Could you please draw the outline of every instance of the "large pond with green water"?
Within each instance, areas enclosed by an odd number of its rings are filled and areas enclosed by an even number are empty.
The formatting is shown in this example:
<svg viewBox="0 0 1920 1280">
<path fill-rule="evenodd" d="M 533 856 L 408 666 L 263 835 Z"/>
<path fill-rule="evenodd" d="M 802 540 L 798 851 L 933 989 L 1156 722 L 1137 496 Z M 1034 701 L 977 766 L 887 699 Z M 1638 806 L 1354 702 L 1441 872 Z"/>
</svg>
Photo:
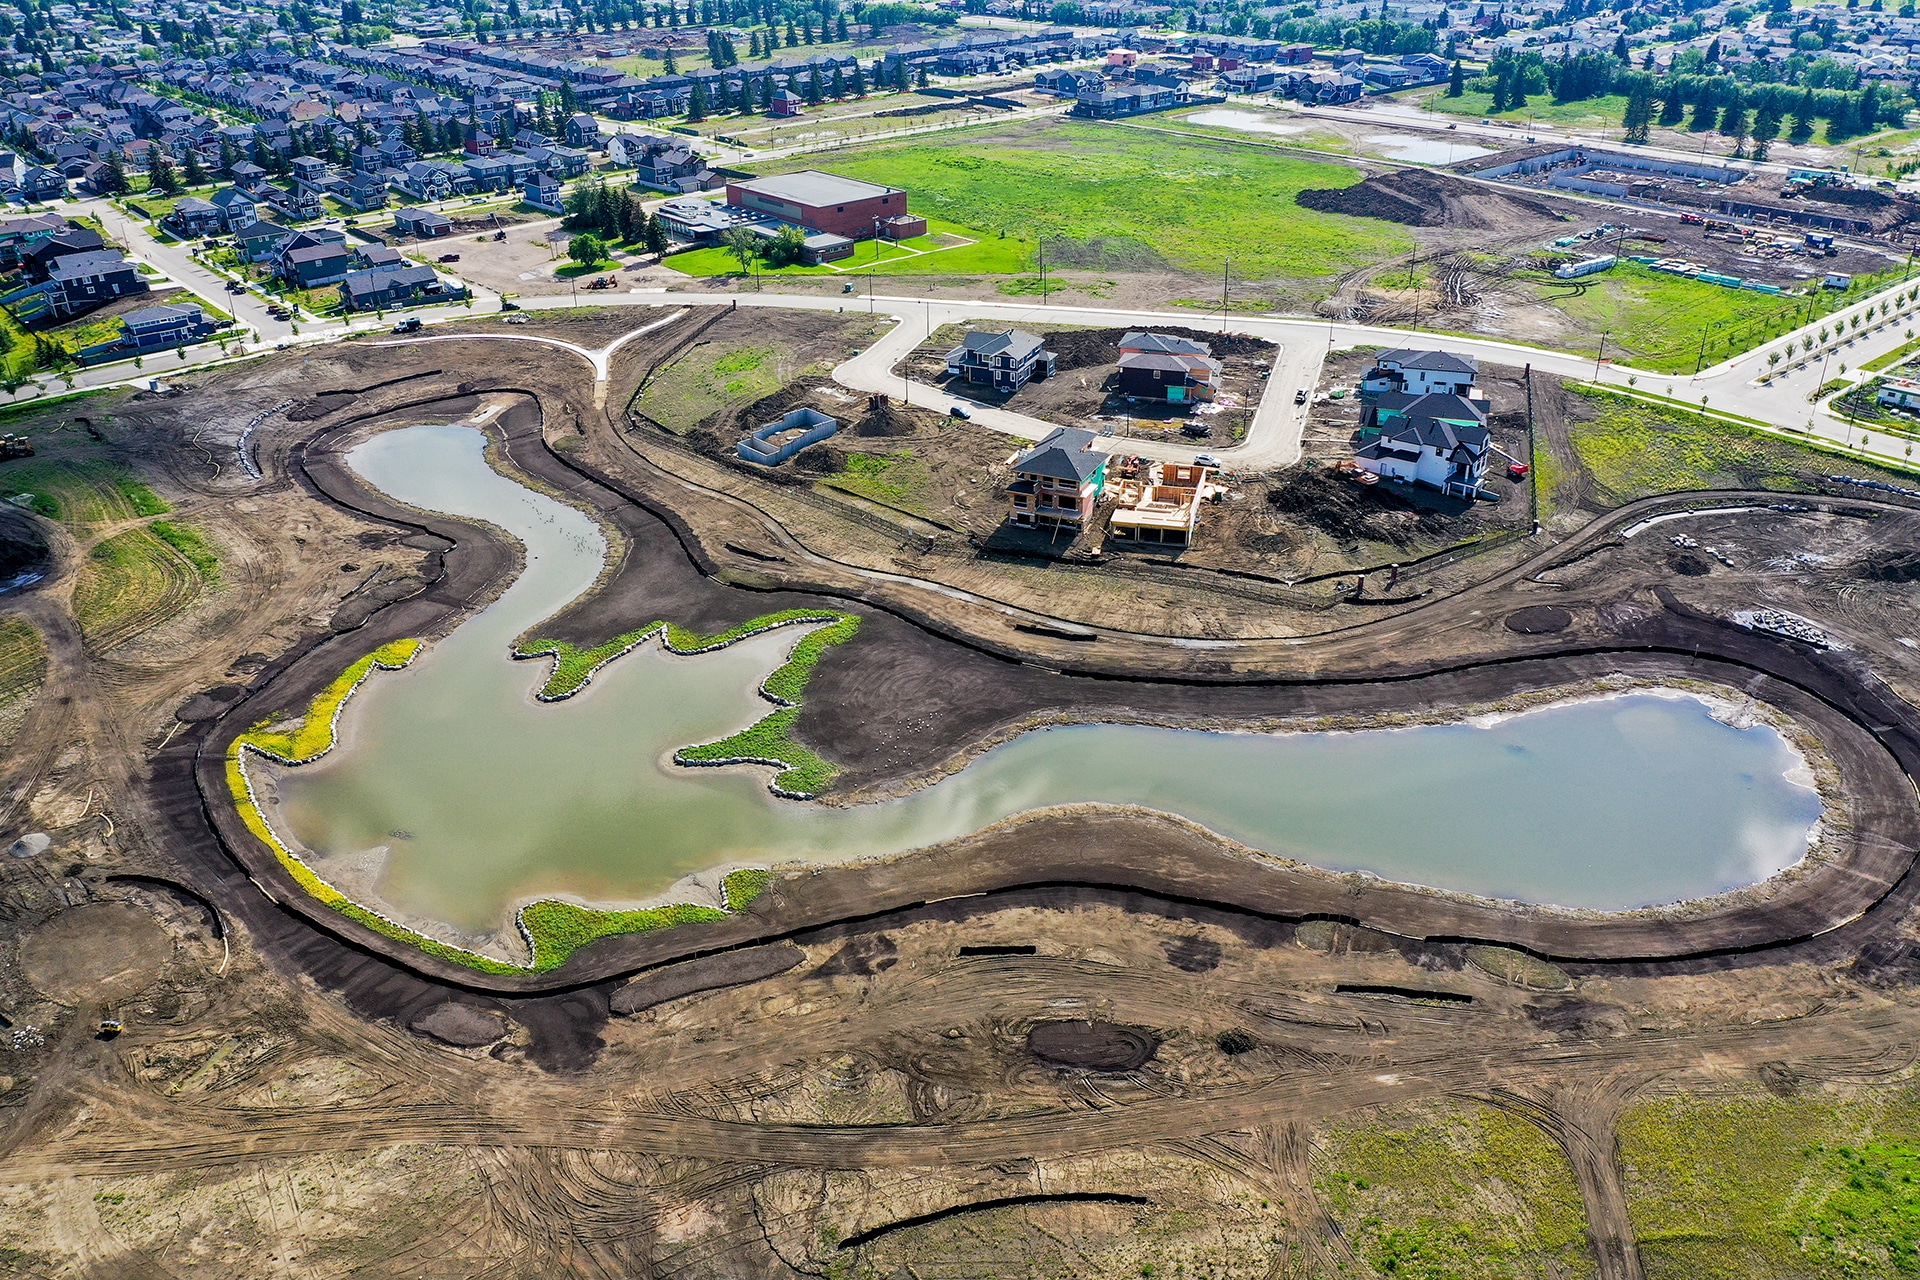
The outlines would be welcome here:
<svg viewBox="0 0 1920 1280">
<path fill-rule="evenodd" d="M 413 506 L 489 521 L 525 544 L 526 570 L 495 603 L 397 673 L 375 672 L 342 711 L 340 748 L 315 764 L 273 771 L 281 799 L 272 819 L 329 876 L 353 866 L 391 906 L 478 933 L 502 926 L 516 903 L 551 894 L 616 905 L 659 899 L 688 874 L 741 864 L 840 860 L 927 846 L 1041 806 L 1078 802 L 1130 803 L 1178 814 L 1248 845 L 1332 869 L 1496 897 L 1608 911 L 1671 902 L 1756 883 L 1802 859 L 1821 806 L 1799 755 L 1772 727 L 1725 724 L 1698 698 L 1647 692 L 1577 701 L 1494 720 L 1375 731 L 1259 735 L 1097 724 L 1032 732 L 985 753 L 963 770 L 902 799 L 844 809 L 774 798 L 761 766 L 691 769 L 670 762 L 675 748 L 724 737 L 770 709 L 753 691 L 801 636 L 789 627 L 704 656 L 672 656 L 652 642 L 606 666 L 580 695 L 556 704 L 535 701 L 547 664 L 509 659 L 512 642 L 594 584 L 606 547 L 589 517 L 493 471 L 476 428 L 421 425 L 380 435 L 352 450 L 350 463 L 370 484 Z M 852 660 L 860 641 L 825 660 Z"/>
</svg>

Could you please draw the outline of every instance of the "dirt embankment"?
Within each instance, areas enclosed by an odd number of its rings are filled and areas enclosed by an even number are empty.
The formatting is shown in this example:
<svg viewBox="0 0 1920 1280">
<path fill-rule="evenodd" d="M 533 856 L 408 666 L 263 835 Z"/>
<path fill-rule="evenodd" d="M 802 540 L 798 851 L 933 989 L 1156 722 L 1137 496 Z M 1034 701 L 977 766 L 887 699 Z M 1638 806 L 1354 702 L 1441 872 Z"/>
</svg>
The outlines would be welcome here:
<svg viewBox="0 0 1920 1280">
<path fill-rule="evenodd" d="M 1546 222 L 1562 222 L 1562 212 L 1548 201 L 1496 191 L 1443 174 L 1419 170 L 1401 170 L 1373 177 L 1347 188 L 1302 190 L 1295 196 L 1299 206 L 1316 211 L 1376 218 L 1418 227 L 1445 227 L 1522 234 Z"/>
</svg>

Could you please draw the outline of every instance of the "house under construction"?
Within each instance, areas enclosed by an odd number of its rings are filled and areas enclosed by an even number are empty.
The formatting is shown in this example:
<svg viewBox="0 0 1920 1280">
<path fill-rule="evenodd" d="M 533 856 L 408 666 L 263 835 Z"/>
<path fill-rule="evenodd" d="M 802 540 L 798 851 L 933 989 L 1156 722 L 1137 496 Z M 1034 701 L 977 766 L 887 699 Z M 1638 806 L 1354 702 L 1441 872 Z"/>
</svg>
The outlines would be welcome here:
<svg viewBox="0 0 1920 1280">
<path fill-rule="evenodd" d="M 1198 521 L 1200 504 L 1219 487 L 1210 481 L 1211 471 L 1204 466 L 1142 460 L 1133 467 L 1123 467 L 1120 476 L 1108 482 L 1107 493 L 1114 503 L 1107 537 L 1122 543 L 1184 547 L 1190 545 Z"/>
</svg>

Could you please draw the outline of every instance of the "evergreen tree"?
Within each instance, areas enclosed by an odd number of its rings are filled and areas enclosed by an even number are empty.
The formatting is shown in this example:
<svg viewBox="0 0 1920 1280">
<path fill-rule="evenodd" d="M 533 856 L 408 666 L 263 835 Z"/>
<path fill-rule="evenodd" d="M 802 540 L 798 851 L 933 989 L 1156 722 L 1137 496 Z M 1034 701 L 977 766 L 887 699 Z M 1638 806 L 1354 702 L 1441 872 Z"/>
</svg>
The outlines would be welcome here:
<svg viewBox="0 0 1920 1280">
<path fill-rule="evenodd" d="M 843 68 L 836 67 L 832 73 L 830 94 L 837 100 L 845 99 L 848 95 L 848 88 Z"/>
<path fill-rule="evenodd" d="M 108 152 L 105 161 L 107 172 L 102 184 L 108 195 L 122 195 L 128 192 L 130 185 L 120 150 L 115 148 Z"/>
<path fill-rule="evenodd" d="M 1455 59 L 1453 63 L 1448 87 L 1446 91 L 1446 97 L 1457 98 L 1463 96 L 1464 90 L 1464 72 L 1461 60 Z"/>
<path fill-rule="evenodd" d="M 149 151 L 148 172 L 150 189 L 169 195 L 177 195 L 182 187 L 172 159 L 156 144 Z"/>
<path fill-rule="evenodd" d="M 206 184 L 208 177 L 197 152 L 193 147 L 187 147 L 182 174 L 185 185 L 189 187 L 198 187 Z"/>
<path fill-rule="evenodd" d="M 1690 132 L 1706 132 L 1713 129 L 1719 113 L 1711 92 L 1707 87 L 1703 86 L 1700 95 L 1694 105 L 1694 111 L 1688 126 Z"/>
<path fill-rule="evenodd" d="M 665 50 L 662 66 L 663 72 L 668 75 L 677 74 L 677 66 L 672 47 L 668 45 Z"/>
<path fill-rule="evenodd" d="M 668 246 L 668 240 L 664 227 L 656 215 L 650 214 L 646 218 L 643 235 L 646 250 L 657 255 L 663 254 Z"/>
<path fill-rule="evenodd" d="M 862 98 L 866 96 L 868 91 L 867 79 L 861 66 L 856 60 L 851 81 L 851 92 L 856 97 Z"/>
<path fill-rule="evenodd" d="M 1648 139 L 1653 116 L 1653 98 L 1648 78 L 1642 76 L 1635 79 L 1629 94 L 1623 117 L 1624 138 L 1627 142 L 1645 143 Z"/>
<path fill-rule="evenodd" d="M 850 41 L 849 25 L 846 15 L 843 11 L 838 17 L 836 35 L 838 41 L 844 43 Z"/>
<path fill-rule="evenodd" d="M 1684 95 L 1679 80 L 1670 76 L 1662 85 L 1659 94 L 1661 106 L 1658 122 L 1662 127 L 1673 127 L 1679 125 L 1684 117 L 1685 104 Z"/>
<path fill-rule="evenodd" d="M 692 86 L 687 117 L 690 121 L 703 121 L 707 116 L 710 96 L 703 81 L 695 81 Z"/>
<path fill-rule="evenodd" d="M 817 105 L 822 101 L 825 92 L 819 67 L 815 66 L 807 83 L 805 94 L 807 102 L 811 105 Z"/>
<path fill-rule="evenodd" d="M 1625 34 L 1623 33 L 1617 36 L 1612 52 L 1614 57 L 1625 63 L 1630 60 L 1630 53 Z"/>
</svg>

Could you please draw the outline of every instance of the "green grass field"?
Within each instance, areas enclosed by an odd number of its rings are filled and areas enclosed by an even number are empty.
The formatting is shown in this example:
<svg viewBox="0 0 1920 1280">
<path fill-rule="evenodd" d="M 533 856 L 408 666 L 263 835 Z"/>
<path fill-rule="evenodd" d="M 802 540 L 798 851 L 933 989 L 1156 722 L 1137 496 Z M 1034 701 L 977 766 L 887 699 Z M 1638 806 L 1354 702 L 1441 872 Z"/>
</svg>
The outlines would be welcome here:
<svg viewBox="0 0 1920 1280">
<path fill-rule="evenodd" d="M 1530 120 L 1537 124 L 1585 128 L 1620 128 L 1627 100 L 1624 95 L 1613 95 L 1556 105 L 1548 94 L 1534 95 L 1526 107 L 1497 114 L 1492 111 L 1492 93 L 1468 91 L 1458 98 L 1449 98 L 1440 90 L 1432 94 L 1422 104 L 1431 110 L 1448 114 L 1500 120 L 1524 125 Z"/>
<path fill-rule="evenodd" d="M 74 615 L 89 646 L 103 653 L 186 608 L 207 580 L 203 569 L 146 528 L 133 528 L 98 543 L 84 560 L 72 597 Z"/>
<path fill-rule="evenodd" d="M 792 353 L 776 344 L 730 347 L 714 343 L 700 343 L 655 373 L 634 405 L 637 410 L 674 433 L 684 435 L 702 420 L 723 407 L 753 402 L 777 390 L 794 375 Z"/>
<path fill-rule="evenodd" d="M 845 470 L 823 481 L 829 485 L 873 500 L 888 506 L 924 515 L 929 513 L 925 499 L 932 482 L 931 472 L 922 461 L 910 452 L 884 454 L 855 452 L 848 455 Z"/>
<path fill-rule="evenodd" d="M 1785 1098 L 1756 1094 L 1744 1097 L 1665 1099 L 1642 1103 L 1623 1115 L 1617 1131 L 1627 1174 L 1629 1212 L 1649 1280 L 1775 1280 L 1912 1277 L 1920 1270 L 1920 1099 L 1908 1088 L 1842 1098 L 1821 1093 Z"/>
<path fill-rule="evenodd" d="M 1359 170 L 1258 148 L 1169 136 L 1145 128 L 1052 121 L 949 132 L 934 141 L 912 141 L 846 150 L 829 158 L 797 157 L 767 170 L 828 166 L 834 173 L 906 188 L 914 212 L 1023 242 L 1047 238 L 1050 262 L 1063 267 L 1150 269 L 1167 265 L 1216 277 L 1227 258 L 1239 279 L 1320 279 L 1412 248 L 1412 238 L 1397 224 L 1303 210 L 1292 199 L 1300 189 L 1349 186 L 1363 178 Z M 955 251 L 927 260 L 928 273 L 1016 271 L 1020 266 L 963 266 Z"/>
<path fill-rule="evenodd" d="M 1536 292 L 1574 320 L 1578 332 L 1566 340 L 1566 349 L 1597 352 L 1601 335 L 1606 334 L 1606 354 L 1632 366 L 1668 373 L 1692 373 L 1698 360 L 1710 365 L 1790 329 L 1807 313 L 1805 299 L 1772 296 L 1653 271 L 1637 263 L 1623 262 L 1611 270 L 1576 282 L 1559 282 L 1544 274 L 1531 278 Z M 1588 286 L 1582 293 L 1568 287 L 1575 283 Z"/>
<path fill-rule="evenodd" d="M 1527 1276 L 1592 1276 L 1579 1193 L 1564 1155 L 1536 1128 L 1508 1114 L 1472 1103 L 1427 1105 L 1378 1113 L 1317 1135 L 1313 1171 L 1327 1208 L 1355 1253 L 1380 1275 L 1422 1280 L 1516 1280 Z"/>
<path fill-rule="evenodd" d="M 44 644 L 38 632 L 25 619 L 17 618 L 0 619 L 0 702 L 21 692 L 38 686 L 44 674 L 46 654 Z"/>
<path fill-rule="evenodd" d="M 171 506 L 125 467 L 105 461 L 72 461 L 50 458 L 35 458 L 0 464 L 0 496 L 11 498 L 24 493 L 33 495 L 33 509 L 76 530 L 90 525 L 164 514 Z"/>
<path fill-rule="evenodd" d="M 980 231 L 935 219 L 929 219 L 929 235 L 901 242 L 901 246 L 861 242 L 851 256 L 828 265 L 813 266 L 795 265 L 776 269 L 757 264 L 753 273 L 767 276 L 822 275 L 864 276 L 870 271 L 879 276 L 980 275 L 1013 274 L 1027 268 L 1036 250 L 1033 241 Z M 694 277 L 720 277 L 746 275 L 732 252 L 716 247 L 672 255 L 664 265 Z"/>
<path fill-rule="evenodd" d="M 1653 494 L 1711 488 L 1761 488 L 1791 491 L 1807 489 L 1807 477 L 1831 473 L 1910 485 L 1912 477 L 1747 430 L 1676 407 L 1650 404 L 1619 395 L 1583 390 L 1577 392 L 1595 412 L 1593 420 L 1568 425 L 1574 453 L 1599 490 L 1595 496 L 1612 506 Z M 1567 496 L 1560 487 L 1571 478 L 1558 475 L 1557 469 L 1542 474 L 1543 501 L 1552 506 L 1561 506 Z"/>
</svg>

